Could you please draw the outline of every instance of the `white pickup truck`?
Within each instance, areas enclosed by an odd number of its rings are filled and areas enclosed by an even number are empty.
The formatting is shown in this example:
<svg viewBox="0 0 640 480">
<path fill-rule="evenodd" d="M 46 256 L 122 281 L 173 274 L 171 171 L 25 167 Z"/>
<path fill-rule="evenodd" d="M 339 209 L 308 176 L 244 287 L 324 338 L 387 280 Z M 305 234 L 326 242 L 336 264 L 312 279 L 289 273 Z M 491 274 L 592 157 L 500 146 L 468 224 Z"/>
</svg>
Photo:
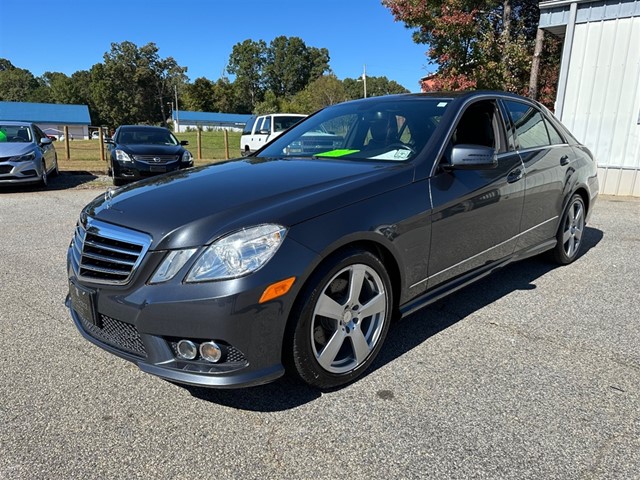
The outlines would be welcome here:
<svg viewBox="0 0 640 480">
<path fill-rule="evenodd" d="M 306 115 L 285 113 L 278 113 L 276 114 L 270 114 L 253 117 L 248 121 L 242 133 L 240 146 L 241 154 L 247 155 L 256 151 L 290 127 L 307 116 Z"/>
</svg>

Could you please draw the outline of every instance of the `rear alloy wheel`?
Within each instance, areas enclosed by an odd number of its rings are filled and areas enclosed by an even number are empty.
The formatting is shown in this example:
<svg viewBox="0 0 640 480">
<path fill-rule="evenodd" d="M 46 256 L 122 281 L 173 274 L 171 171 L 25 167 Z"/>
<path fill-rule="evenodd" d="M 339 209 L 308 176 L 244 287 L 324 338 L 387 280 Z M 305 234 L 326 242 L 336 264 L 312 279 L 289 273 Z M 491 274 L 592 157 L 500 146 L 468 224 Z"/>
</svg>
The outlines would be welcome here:
<svg viewBox="0 0 640 480">
<path fill-rule="evenodd" d="M 565 265 L 573 262 L 578 256 L 581 250 L 583 234 L 584 233 L 586 209 L 582 198 L 579 194 L 575 194 L 571 199 L 563 215 L 562 220 L 557 235 L 557 243 L 553 253 L 554 260 L 561 265 Z"/>
<path fill-rule="evenodd" d="M 358 250 L 344 253 L 318 271 L 311 280 L 308 288 L 301 298 L 300 311 L 294 311 L 292 319 L 297 320 L 293 333 L 292 364 L 299 376 L 310 385 L 325 389 L 344 385 L 358 378 L 374 360 L 381 348 L 388 330 L 392 313 L 392 291 L 388 275 L 379 259 L 367 251 Z"/>
</svg>

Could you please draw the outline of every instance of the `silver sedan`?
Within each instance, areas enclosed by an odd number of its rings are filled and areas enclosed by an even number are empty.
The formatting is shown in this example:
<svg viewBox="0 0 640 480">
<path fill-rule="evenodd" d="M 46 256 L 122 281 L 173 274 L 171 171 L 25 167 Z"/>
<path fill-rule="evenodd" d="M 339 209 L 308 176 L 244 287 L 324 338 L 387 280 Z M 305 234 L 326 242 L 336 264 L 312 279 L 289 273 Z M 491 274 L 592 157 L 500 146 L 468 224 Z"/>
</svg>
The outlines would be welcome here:
<svg viewBox="0 0 640 480">
<path fill-rule="evenodd" d="M 0 184 L 19 184 L 26 183 L 31 184 L 36 183 L 46 187 L 48 183 L 48 177 L 58 175 L 58 168 L 57 155 L 51 139 L 32 123 L 24 122 L 13 122 L 5 121 L 0 123 Z"/>
</svg>

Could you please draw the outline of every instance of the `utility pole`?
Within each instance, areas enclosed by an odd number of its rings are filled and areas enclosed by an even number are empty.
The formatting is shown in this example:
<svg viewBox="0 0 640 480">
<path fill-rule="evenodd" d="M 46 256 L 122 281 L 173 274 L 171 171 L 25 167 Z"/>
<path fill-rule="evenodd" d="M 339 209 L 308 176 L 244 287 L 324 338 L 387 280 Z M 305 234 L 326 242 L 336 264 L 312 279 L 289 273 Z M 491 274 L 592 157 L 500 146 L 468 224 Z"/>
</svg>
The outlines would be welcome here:
<svg viewBox="0 0 640 480">
<path fill-rule="evenodd" d="M 364 93 L 364 98 L 367 98 L 367 92 L 366 73 L 366 63 L 364 66 L 362 78 L 363 79 Z"/>
<path fill-rule="evenodd" d="M 180 133 L 179 132 L 179 111 L 178 100 L 177 85 L 174 85 L 175 97 L 175 101 L 176 109 L 175 107 L 176 117 L 176 132 Z"/>
</svg>

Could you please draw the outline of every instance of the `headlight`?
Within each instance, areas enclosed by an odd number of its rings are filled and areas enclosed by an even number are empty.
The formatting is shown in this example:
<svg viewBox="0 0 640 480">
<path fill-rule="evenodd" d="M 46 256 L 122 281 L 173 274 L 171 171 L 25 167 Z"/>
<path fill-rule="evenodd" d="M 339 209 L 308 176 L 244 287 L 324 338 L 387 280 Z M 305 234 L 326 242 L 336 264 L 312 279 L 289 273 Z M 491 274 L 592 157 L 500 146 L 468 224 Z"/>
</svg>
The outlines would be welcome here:
<svg viewBox="0 0 640 480">
<path fill-rule="evenodd" d="M 118 149 L 115 150 L 116 160 L 121 161 L 128 162 L 132 162 L 132 160 L 128 154 L 122 150 Z"/>
<path fill-rule="evenodd" d="M 155 272 L 150 281 L 153 284 L 167 281 L 174 277 L 189 259 L 195 253 L 196 249 L 191 249 L 177 250 L 169 252 Z"/>
<path fill-rule="evenodd" d="M 196 282 L 236 278 L 257 271 L 270 260 L 283 242 L 287 229 L 283 226 L 272 224 L 264 224 L 234 232 L 214 242 L 202 255 L 196 262 L 185 279 L 189 282 Z"/>
<path fill-rule="evenodd" d="M 192 161 L 192 156 L 190 152 L 189 151 L 185 151 L 182 156 L 181 161 L 184 163 L 188 163 Z"/>
<path fill-rule="evenodd" d="M 32 161 L 36 159 L 36 153 L 37 152 L 33 151 L 32 152 L 25 154 L 13 157 L 11 160 L 16 162 L 31 161 Z"/>
</svg>

